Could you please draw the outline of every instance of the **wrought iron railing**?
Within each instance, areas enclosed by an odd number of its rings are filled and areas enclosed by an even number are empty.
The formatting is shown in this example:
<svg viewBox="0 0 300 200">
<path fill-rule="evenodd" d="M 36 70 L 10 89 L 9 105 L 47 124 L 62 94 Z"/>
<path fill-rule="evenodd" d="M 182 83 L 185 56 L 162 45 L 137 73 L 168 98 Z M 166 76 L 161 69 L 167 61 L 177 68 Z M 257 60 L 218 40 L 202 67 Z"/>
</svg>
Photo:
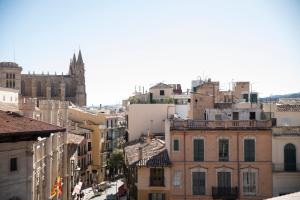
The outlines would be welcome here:
<svg viewBox="0 0 300 200">
<path fill-rule="evenodd" d="M 271 120 L 181 120 L 175 119 L 177 120 L 171 120 L 171 129 L 175 130 L 179 129 L 208 129 L 229 128 L 233 129 L 248 128 L 271 128 L 272 124 Z"/>
<path fill-rule="evenodd" d="M 238 187 L 212 187 L 212 197 L 215 199 L 237 199 L 238 197 Z"/>
</svg>

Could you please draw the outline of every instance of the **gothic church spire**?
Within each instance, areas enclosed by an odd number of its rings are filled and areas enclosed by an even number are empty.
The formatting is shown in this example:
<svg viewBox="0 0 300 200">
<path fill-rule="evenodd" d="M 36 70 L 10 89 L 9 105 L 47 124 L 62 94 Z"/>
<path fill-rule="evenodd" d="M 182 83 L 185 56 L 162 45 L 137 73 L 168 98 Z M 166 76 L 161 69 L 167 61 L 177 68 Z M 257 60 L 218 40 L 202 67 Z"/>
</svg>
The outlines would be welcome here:
<svg viewBox="0 0 300 200">
<path fill-rule="evenodd" d="M 81 50 L 79 50 L 78 58 L 76 64 L 83 65 L 82 54 L 81 55 Z"/>
</svg>

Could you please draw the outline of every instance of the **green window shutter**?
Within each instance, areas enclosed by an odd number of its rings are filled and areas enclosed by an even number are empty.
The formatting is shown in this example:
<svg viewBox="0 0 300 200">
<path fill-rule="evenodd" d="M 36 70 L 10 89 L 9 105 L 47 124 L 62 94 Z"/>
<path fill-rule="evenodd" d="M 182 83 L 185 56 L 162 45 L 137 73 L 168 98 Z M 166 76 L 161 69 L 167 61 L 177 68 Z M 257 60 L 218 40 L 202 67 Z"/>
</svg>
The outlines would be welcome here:
<svg viewBox="0 0 300 200">
<path fill-rule="evenodd" d="M 175 151 L 179 151 L 179 141 L 180 140 L 176 139 L 174 140 L 173 141 L 173 150 Z"/>
<path fill-rule="evenodd" d="M 218 187 L 224 187 L 222 188 L 231 187 L 231 173 L 229 172 L 218 172 L 217 176 L 218 178 Z"/>
<path fill-rule="evenodd" d="M 193 146 L 194 144 L 194 161 L 204 161 L 204 140 L 202 139 L 194 139 Z"/>
<path fill-rule="evenodd" d="M 253 139 L 245 139 L 244 142 L 244 160 L 248 162 L 254 162 L 255 160 L 255 140 Z"/>
<path fill-rule="evenodd" d="M 192 175 L 192 189 L 193 195 L 205 195 L 205 172 L 193 172 Z"/>
<path fill-rule="evenodd" d="M 284 148 L 284 167 L 285 171 L 296 171 L 296 149 L 295 145 L 294 145 L 290 143 L 288 144 L 286 144 Z"/>
</svg>

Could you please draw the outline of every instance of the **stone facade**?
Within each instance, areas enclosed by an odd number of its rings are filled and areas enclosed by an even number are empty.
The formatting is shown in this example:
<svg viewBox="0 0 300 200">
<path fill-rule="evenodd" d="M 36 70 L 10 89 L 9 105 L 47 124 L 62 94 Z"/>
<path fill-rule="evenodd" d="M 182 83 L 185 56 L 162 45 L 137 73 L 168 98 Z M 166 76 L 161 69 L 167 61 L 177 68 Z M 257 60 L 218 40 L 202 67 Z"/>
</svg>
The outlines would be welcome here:
<svg viewBox="0 0 300 200">
<path fill-rule="evenodd" d="M 80 50 L 77 58 L 74 53 L 72 60 L 71 58 L 69 69 L 69 73 L 66 75 L 56 75 L 28 73 L 29 74 L 21 74 L 22 68 L 18 64 L 10 62 L 0 62 L 0 87 L 13 88 L 19 90 L 19 93 L 24 97 L 29 97 L 41 99 L 50 99 L 55 100 L 70 101 L 77 105 L 82 106 L 86 105 L 85 73 L 84 64 L 82 58 L 81 52 Z"/>
</svg>

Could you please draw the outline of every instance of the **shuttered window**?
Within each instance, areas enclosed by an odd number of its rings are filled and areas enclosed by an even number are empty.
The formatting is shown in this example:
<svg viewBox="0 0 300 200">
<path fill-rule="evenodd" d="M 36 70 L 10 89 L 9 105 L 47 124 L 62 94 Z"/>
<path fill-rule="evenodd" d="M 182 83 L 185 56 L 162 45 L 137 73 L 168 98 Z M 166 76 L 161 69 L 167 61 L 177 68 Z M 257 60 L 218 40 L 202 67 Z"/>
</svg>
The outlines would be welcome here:
<svg viewBox="0 0 300 200">
<path fill-rule="evenodd" d="M 255 140 L 253 139 L 245 139 L 244 142 L 244 161 L 249 162 L 254 162 L 255 160 Z"/>
<path fill-rule="evenodd" d="M 192 191 L 193 195 L 205 195 L 205 172 L 192 172 Z"/>
<path fill-rule="evenodd" d="M 148 196 L 148 200 L 165 200 L 166 198 L 165 199 L 165 194 L 163 193 L 149 193 Z"/>
<path fill-rule="evenodd" d="M 284 148 L 284 167 L 285 171 L 296 171 L 296 150 L 295 145 L 294 145 L 290 143 L 288 144 L 286 144 Z"/>
<path fill-rule="evenodd" d="M 218 172 L 217 176 L 218 178 L 218 187 L 224 188 L 228 188 L 226 187 L 230 188 L 231 186 L 231 172 Z"/>
<path fill-rule="evenodd" d="M 202 139 L 194 139 L 193 146 L 194 144 L 194 161 L 204 161 L 204 140 Z"/>
<path fill-rule="evenodd" d="M 150 186 L 164 186 L 164 168 L 150 168 Z"/>
<path fill-rule="evenodd" d="M 179 151 L 179 139 L 174 139 L 173 142 L 173 151 Z"/>
</svg>

